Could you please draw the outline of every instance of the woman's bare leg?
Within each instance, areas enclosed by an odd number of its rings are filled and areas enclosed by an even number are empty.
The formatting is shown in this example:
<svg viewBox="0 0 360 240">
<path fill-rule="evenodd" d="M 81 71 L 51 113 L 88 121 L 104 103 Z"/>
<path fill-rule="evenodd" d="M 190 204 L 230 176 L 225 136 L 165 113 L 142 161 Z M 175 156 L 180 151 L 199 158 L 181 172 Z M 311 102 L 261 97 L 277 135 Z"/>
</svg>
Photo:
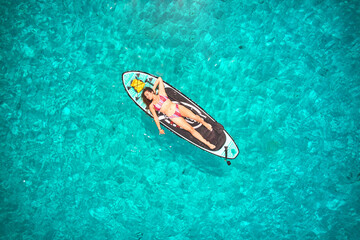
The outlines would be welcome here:
<svg viewBox="0 0 360 240">
<path fill-rule="evenodd" d="M 180 112 L 182 116 L 192 119 L 204 125 L 208 130 L 212 131 L 212 126 L 208 123 L 205 122 L 203 118 L 202 118 L 198 115 L 194 114 L 192 111 L 185 107 L 181 105 L 178 105 L 179 107 Z"/>
<path fill-rule="evenodd" d="M 171 120 L 176 124 L 182 128 L 188 131 L 197 139 L 209 147 L 210 149 L 214 149 L 216 146 L 212 144 L 208 141 L 202 137 L 202 135 L 193 128 L 190 124 L 186 122 L 184 118 L 180 117 L 176 117 L 178 118 L 172 118 Z"/>
</svg>

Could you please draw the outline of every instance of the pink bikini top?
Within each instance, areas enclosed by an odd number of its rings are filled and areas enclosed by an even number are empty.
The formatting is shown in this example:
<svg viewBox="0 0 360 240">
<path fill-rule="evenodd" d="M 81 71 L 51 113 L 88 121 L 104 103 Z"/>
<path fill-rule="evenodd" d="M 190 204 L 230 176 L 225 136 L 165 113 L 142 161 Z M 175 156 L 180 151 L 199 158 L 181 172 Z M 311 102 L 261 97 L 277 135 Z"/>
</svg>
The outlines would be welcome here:
<svg viewBox="0 0 360 240">
<path fill-rule="evenodd" d="M 160 110 L 163 104 L 168 98 L 169 97 L 165 96 L 159 95 L 160 98 L 158 103 L 156 104 L 154 104 L 155 109 L 158 111 Z"/>
</svg>

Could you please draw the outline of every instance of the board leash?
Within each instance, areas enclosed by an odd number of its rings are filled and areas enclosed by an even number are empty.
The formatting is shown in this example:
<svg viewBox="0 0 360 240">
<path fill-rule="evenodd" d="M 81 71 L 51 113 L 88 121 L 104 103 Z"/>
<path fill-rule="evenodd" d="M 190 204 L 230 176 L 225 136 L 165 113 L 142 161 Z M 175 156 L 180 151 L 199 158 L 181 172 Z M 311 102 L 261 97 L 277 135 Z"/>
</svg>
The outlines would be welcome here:
<svg viewBox="0 0 360 240">
<path fill-rule="evenodd" d="M 228 146 L 225 146 L 225 161 L 228 163 L 226 164 L 230 166 L 231 164 L 230 160 L 229 162 L 228 159 Z"/>
</svg>

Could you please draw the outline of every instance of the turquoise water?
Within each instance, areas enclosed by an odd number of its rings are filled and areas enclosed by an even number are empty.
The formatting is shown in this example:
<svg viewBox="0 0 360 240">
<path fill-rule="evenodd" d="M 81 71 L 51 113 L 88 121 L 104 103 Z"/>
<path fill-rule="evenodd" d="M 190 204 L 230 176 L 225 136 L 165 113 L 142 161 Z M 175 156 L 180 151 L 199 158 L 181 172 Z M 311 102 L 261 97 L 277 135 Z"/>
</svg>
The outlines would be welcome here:
<svg viewBox="0 0 360 240">
<path fill-rule="evenodd" d="M 359 163 L 360 71 L 360 1 L 262 1 L 214 1 L 97 1 L 64 1 L 1 1 L 0 130 L 1 186 L 0 239 L 358 239 L 360 235 L 360 167 Z M 121 74 L 128 70 L 140 70 L 161 76 L 199 104 L 224 126 L 238 144 L 240 153 L 229 168 L 223 160 L 198 149 L 168 131 L 160 137 L 154 122 L 135 106 L 124 90 L 121 81 Z"/>
</svg>

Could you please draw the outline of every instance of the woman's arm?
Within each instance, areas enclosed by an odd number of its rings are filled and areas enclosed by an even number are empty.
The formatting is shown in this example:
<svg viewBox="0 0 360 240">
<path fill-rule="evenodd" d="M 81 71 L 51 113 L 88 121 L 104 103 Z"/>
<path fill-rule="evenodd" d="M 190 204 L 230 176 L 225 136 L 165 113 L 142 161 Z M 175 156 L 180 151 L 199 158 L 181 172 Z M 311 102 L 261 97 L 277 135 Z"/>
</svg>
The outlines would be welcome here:
<svg viewBox="0 0 360 240">
<path fill-rule="evenodd" d="M 154 92 L 156 92 L 156 89 L 158 85 L 159 87 L 159 94 L 167 96 L 165 90 L 163 79 L 160 76 L 155 82 L 154 86 L 153 87 Z"/>
<path fill-rule="evenodd" d="M 154 92 L 156 92 L 156 89 L 159 84 L 160 79 L 162 77 L 160 77 L 158 78 L 157 78 L 154 84 L 152 89 L 153 89 Z"/>
<path fill-rule="evenodd" d="M 165 133 L 161 128 L 159 120 L 154 108 L 151 104 L 150 106 L 150 110 L 152 114 L 156 124 L 159 131 L 159 134 L 165 134 Z"/>
</svg>

